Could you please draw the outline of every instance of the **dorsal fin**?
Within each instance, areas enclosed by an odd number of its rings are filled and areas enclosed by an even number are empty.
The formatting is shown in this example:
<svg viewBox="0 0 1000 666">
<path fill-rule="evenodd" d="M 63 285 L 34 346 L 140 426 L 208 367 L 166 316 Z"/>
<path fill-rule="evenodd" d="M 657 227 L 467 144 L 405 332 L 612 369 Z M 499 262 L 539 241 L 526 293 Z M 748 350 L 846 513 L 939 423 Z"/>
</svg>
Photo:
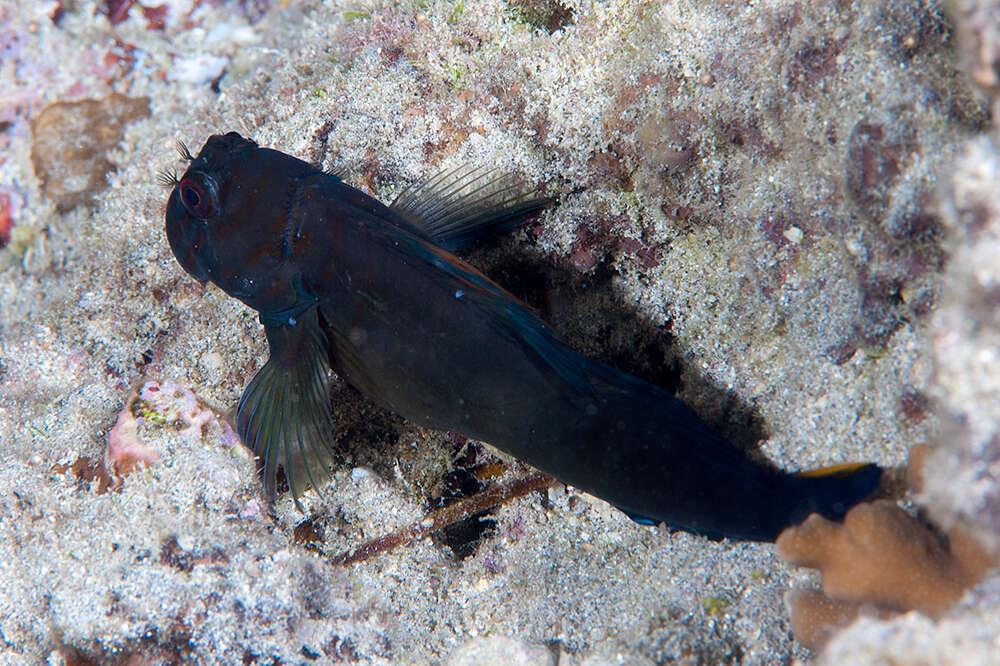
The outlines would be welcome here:
<svg viewBox="0 0 1000 666">
<path fill-rule="evenodd" d="M 397 196 L 390 207 L 428 235 L 442 248 L 452 251 L 468 248 L 481 238 L 517 226 L 523 222 L 525 217 L 552 204 L 557 198 L 540 196 L 537 189 L 525 190 L 514 175 L 491 168 L 472 167 L 464 165 L 448 171 L 444 171 L 413 184 Z"/>
<path fill-rule="evenodd" d="M 347 173 L 347 169 L 342 165 L 335 165 L 328 168 L 323 169 L 323 173 L 336 179 L 343 182 Z"/>
</svg>

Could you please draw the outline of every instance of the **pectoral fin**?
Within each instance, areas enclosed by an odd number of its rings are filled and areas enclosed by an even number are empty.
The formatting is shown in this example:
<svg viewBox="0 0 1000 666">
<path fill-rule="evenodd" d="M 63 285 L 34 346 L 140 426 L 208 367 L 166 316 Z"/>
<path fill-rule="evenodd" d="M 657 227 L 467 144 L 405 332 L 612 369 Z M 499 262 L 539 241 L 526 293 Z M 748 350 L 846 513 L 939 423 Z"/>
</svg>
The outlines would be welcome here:
<svg viewBox="0 0 1000 666">
<path fill-rule="evenodd" d="M 313 308 L 298 317 L 294 325 L 264 326 L 271 353 L 267 363 L 258 371 L 241 397 L 237 413 L 238 433 L 259 458 L 267 500 L 273 502 L 275 496 L 278 467 L 283 469 L 297 506 L 299 498 L 310 486 L 319 492 L 320 485 L 328 480 L 335 460 L 330 444 L 333 430 L 328 395 L 328 364 L 326 339 L 318 324 L 317 310 Z"/>
</svg>

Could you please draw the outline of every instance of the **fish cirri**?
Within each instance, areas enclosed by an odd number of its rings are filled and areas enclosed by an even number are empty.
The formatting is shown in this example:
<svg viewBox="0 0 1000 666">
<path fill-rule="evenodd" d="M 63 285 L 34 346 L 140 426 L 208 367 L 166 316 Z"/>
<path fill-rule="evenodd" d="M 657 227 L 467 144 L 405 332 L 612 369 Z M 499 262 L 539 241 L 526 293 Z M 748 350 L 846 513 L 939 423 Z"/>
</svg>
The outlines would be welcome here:
<svg viewBox="0 0 1000 666">
<path fill-rule="evenodd" d="M 782 529 L 814 512 L 836 519 L 877 487 L 882 470 L 871 464 L 848 465 L 806 474 L 789 474 L 751 460 L 715 432 L 684 403 L 658 387 L 574 352 L 527 306 L 453 253 L 489 234 L 512 227 L 553 200 L 520 191 L 512 180 L 477 171 L 458 171 L 423 181 L 387 206 L 315 166 L 232 133 L 211 136 L 196 157 L 184 152 L 190 164 L 181 177 L 167 177 L 172 189 L 166 209 L 166 230 L 171 249 L 184 270 L 202 282 L 211 282 L 260 313 L 271 355 L 243 392 L 237 412 L 238 432 L 260 458 L 266 494 L 273 501 L 278 467 L 283 468 L 294 498 L 327 480 L 334 461 L 327 375 L 331 369 L 371 399 L 417 424 L 452 431 L 489 443 L 561 480 L 614 504 L 639 522 L 660 522 L 699 533 L 751 540 L 773 540 Z"/>
</svg>

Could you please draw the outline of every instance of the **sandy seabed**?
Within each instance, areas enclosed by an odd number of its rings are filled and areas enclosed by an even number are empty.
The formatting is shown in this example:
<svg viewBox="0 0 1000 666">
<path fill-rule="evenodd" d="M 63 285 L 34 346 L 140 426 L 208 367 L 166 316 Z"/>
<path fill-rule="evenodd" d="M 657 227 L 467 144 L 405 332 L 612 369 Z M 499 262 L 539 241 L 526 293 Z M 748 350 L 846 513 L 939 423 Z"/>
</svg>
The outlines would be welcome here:
<svg viewBox="0 0 1000 666">
<path fill-rule="evenodd" d="M 160 4 L 12 1 L 0 7 L 0 387 L 0 656 L 4 663 L 610 663 L 782 664 L 810 657 L 791 637 L 781 598 L 790 585 L 810 575 L 786 568 L 768 545 L 711 540 L 637 525 L 601 501 L 559 485 L 496 509 L 495 526 L 463 560 L 431 538 L 346 568 L 327 557 L 420 519 L 456 456 L 456 438 L 407 425 L 334 382 L 337 441 L 347 458 L 322 497 L 307 496 L 310 533 L 287 495 L 269 518 L 252 462 L 229 445 L 218 422 L 192 429 L 179 414 L 144 413 L 138 435 L 161 459 L 110 493 L 72 471 L 103 459 L 109 435 L 132 390 L 149 381 L 173 382 L 224 416 L 267 354 L 255 312 L 184 275 L 165 242 L 159 170 L 184 170 L 174 142 L 198 149 L 210 134 L 232 130 L 344 174 L 346 180 L 385 201 L 422 176 L 461 164 L 491 165 L 555 189 L 584 188 L 535 222 L 466 256 L 538 310 L 573 347 L 672 389 L 737 442 L 792 470 L 862 460 L 897 466 L 913 443 L 935 441 L 964 409 L 974 412 L 971 454 L 941 458 L 952 480 L 930 485 L 941 515 L 997 516 L 997 469 L 970 464 L 996 454 L 995 306 L 963 300 L 968 279 L 990 286 L 998 269 L 973 249 L 994 241 L 997 152 L 990 137 L 991 84 L 970 60 L 981 2 L 952 3 L 949 15 L 933 2 L 480 2 L 168 2 Z M 996 580 L 987 580 L 954 617 L 937 624 L 914 614 L 894 624 L 865 621 L 829 648 L 829 663 L 880 663 L 882 646 L 901 663 L 947 663 L 958 653 L 988 664 L 998 632 Z M 932 636 L 916 655 L 910 635 Z"/>
</svg>

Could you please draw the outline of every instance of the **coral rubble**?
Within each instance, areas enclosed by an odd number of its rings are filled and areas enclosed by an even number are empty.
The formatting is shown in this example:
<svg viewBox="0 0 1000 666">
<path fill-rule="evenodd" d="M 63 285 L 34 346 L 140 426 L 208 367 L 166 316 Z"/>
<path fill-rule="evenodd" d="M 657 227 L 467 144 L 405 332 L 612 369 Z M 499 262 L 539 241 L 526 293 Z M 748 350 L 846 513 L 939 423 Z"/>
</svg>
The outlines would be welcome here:
<svg viewBox="0 0 1000 666">
<path fill-rule="evenodd" d="M 91 200 L 94 194 L 107 187 L 106 174 L 115 167 L 108 156 L 121 139 L 126 125 L 149 115 L 149 98 L 133 98 L 114 93 L 101 99 L 54 103 L 43 109 L 32 121 L 32 159 L 35 171 L 47 196 L 55 202 L 58 209 L 63 211 Z"/>
</svg>

